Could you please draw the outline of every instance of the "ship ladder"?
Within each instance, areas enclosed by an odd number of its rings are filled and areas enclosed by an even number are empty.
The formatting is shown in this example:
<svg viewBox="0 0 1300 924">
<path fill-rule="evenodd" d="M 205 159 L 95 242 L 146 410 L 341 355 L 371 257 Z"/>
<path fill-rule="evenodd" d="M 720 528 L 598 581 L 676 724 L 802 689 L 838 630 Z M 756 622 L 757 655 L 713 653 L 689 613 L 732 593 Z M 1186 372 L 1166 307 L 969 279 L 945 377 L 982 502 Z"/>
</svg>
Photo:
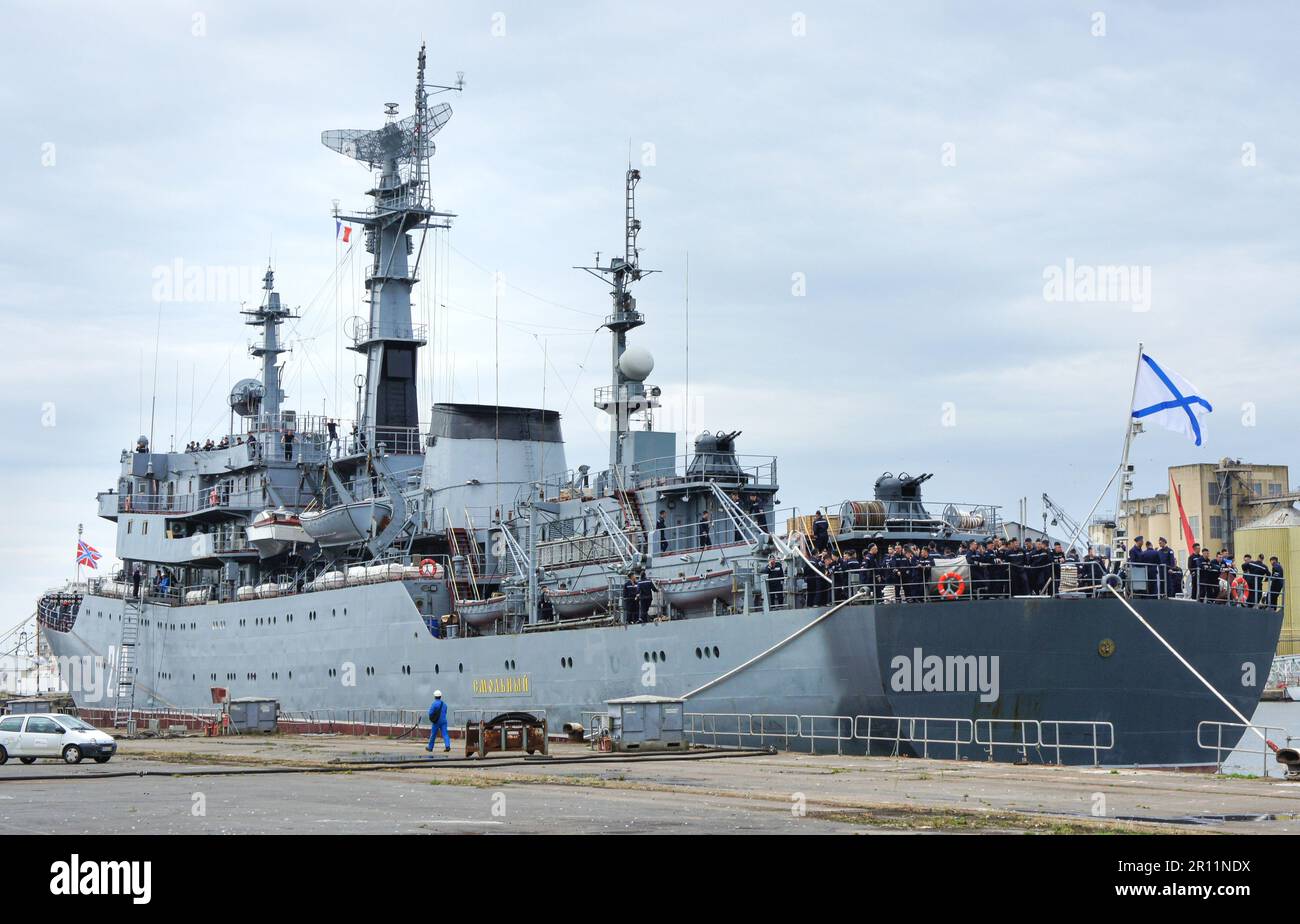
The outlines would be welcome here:
<svg viewBox="0 0 1300 924">
<path fill-rule="evenodd" d="M 140 599 L 127 596 L 124 601 L 121 623 L 121 631 L 116 661 L 116 694 L 114 702 L 113 727 L 119 727 L 124 720 L 128 735 L 135 734 L 135 722 L 133 714 L 136 666 L 136 648 L 138 643 L 141 607 Z"/>
<path fill-rule="evenodd" d="M 624 489 L 620 489 L 613 492 L 619 503 L 622 515 L 624 532 L 634 540 L 633 544 L 640 546 L 644 544 L 645 527 L 639 508 L 639 503 L 634 493 Z"/>
</svg>

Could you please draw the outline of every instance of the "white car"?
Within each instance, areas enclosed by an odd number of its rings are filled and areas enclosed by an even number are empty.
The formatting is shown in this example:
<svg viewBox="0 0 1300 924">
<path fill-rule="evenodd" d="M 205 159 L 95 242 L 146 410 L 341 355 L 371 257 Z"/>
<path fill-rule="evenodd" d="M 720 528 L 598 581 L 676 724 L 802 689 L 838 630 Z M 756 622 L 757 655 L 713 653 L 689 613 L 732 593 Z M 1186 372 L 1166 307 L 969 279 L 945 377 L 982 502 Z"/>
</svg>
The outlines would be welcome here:
<svg viewBox="0 0 1300 924">
<path fill-rule="evenodd" d="M 92 757 L 97 763 L 107 763 L 116 751 L 116 741 L 109 735 L 75 717 L 64 714 L 37 713 L 21 715 L 11 715 L 0 718 L 0 764 L 6 763 L 11 756 L 17 757 L 25 764 L 30 764 L 39 758 L 61 758 L 68 764 L 78 764 L 85 757 Z"/>
</svg>

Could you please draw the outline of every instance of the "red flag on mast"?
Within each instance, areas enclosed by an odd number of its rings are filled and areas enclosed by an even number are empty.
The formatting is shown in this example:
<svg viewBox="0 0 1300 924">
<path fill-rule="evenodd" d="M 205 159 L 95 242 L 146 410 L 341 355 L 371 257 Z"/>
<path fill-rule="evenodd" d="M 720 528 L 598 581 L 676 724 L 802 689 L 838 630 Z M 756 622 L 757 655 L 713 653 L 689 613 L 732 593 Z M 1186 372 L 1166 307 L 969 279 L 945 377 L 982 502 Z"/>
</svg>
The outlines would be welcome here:
<svg viewBox="0 0 1300 924">
<path fill-rule="evenodd" d="M 1170 476 L 1171 488 L 1177 504 L 1178 512 L 1181 526 L 1189 554 L 1196 541 L 1183 507 L 1180 491 L 1174 480 L 1171 471 Z"/>
</svg>

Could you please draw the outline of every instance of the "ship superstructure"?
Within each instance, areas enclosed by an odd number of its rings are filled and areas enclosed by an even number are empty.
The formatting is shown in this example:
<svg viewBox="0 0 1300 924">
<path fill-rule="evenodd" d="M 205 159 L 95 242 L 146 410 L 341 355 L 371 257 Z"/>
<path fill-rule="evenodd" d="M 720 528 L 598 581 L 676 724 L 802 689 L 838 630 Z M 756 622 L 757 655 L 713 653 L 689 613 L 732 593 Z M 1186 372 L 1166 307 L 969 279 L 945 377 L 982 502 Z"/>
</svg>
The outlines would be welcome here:
<svg viewBox="0 0 1300 924">
<path fill-rule="evenodd" d="M 829 575 L 816 553 L 823 544 L 842 554 L 915 543 L 943 562 L 1002 531 L 995 505 L 929 502 L 921 496 L 928 474 L 884 473 L 868 499 L 836 502 L 820 527 L 810 510 L 779 506 L 777 459 L 739 453 L 739 429 L 701 433 L 681 452 L 674 433 L 653 427 L 662 389 L 649 383 L 655 361 L 634 337 L 647 320 L 633 292 L 651 271 L 640 267 L 636 168 L 624 174 L 624 246 L 620 255 L 582 269 L 610 283 L 610 372 L 592 400 L 611 419 L 608 461 L 598 468 L 568 466 L 558 412 L 541 408 L 445 402 L 433 405 L 427 429 L 418 420 L 416 373 L 428 332 L 412 322 L 411 300 L 427 233 L 455 217 L 433 205 L 429 164 L 435 135 L 452 113 L 429 97 L 461 87 L 427 85 L 421 48 L 414 115 L 401 120 L 393 103 L 380 129 L 327 131 L 323 143 L 373 170 L 369 209 L 336 213 L 361 228 L 371 260 L 365 282 L 370 315 L 349 325 L 354 348 L 366 361 L 352 422 L 294 411 L 282 389 L 280 325 L 290 317 L 268 268 L 261 304 L 243 313 L 260 334 L 252 352 L 262 369 L 231 390 L 232 429 L 217 444 L 157 453 L 145 437 L 122 455 L 118 484 L 99 495 L 99 515 L 117 523 L 121 574 L 50 593 L 40 605 L 41 623 L 56 655 L 100 660 L 115 673 L 104 703 L 73 690 L 86 708 L 183 708 L 209 702 L 212 688 L 276 697 L 286 710 L 421 707 L 437 687 L 459 708 L 544 710 L 554 726 L 602 709 L 606 699 L 641 692 L 688 697 L 693 716 L 775 717 L 845 746 L 875 747 L 871 721 L 893 721 L 894 750 L 927 746 L 914 721 L 946 723 L 955 755 L 1018 758 L 1032 729 L 1040 749 L 1054 733 L 1057 760 L 1154 764 L 1214 763 L 1198 741 L 1198 723 L 1232 718 L 1115 600 L 1102 597 L 1071 564 L 1030 595 L 1017 596 L 1010 578 L 942 582 L 937 568 L 915 596 L 895 580 Z M 1280 613 L 1153 597 L 1143 602 L 1144 615 L 1241 708 L 1256 702 L 1280 628 Z M 1258 663 L 1258 684 L 1242 684 L 1242 663 Z"/>
</svg>

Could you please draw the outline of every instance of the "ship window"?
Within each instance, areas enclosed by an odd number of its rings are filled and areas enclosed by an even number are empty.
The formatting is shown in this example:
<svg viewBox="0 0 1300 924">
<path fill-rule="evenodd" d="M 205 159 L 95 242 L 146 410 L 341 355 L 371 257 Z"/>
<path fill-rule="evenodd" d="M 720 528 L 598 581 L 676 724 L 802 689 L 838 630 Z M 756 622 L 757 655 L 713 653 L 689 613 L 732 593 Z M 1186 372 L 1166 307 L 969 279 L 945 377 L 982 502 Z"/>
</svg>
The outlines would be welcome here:
<svg viewBox="0 0 1300 924">
<path fill-rule="evenodd" d="M 459 673 L 463 673 L 464 667 L 463 668 L 463 663 L 458 663 L 458 671 Z"/>
<path fill-rule="evenodd" d="M 666 662 L 666 653 L 662 649 L 659 653 L 659 660 L 662 662 Z"/>
<path fill-rule="evenodd" d="M 698 646 L 695 650 L 695 653 L 698 659 L 702 659 L 702 650 Z"/>
<path fill-rule="evenodd" d="M 715 645 L 712 650 L 715 658 L 720 656 L 720 652 L 718 646 Z"/>
<path fill-rule="evenodd" d="M 439 674 L 440 669 L 438 664 L 435 664 L 435 674 Z"/>
<path fill-rule="evenodd" d="M 149 525 L 147 520 L 142 521 L 142 535 L 148 535 L 148 525 Z"/>
<path fill-rule="evenodd" d="M 127 533 L 130 534 L 133 532 L 133 520 L 128 519 L 127 524 Z"/>
</svg>

